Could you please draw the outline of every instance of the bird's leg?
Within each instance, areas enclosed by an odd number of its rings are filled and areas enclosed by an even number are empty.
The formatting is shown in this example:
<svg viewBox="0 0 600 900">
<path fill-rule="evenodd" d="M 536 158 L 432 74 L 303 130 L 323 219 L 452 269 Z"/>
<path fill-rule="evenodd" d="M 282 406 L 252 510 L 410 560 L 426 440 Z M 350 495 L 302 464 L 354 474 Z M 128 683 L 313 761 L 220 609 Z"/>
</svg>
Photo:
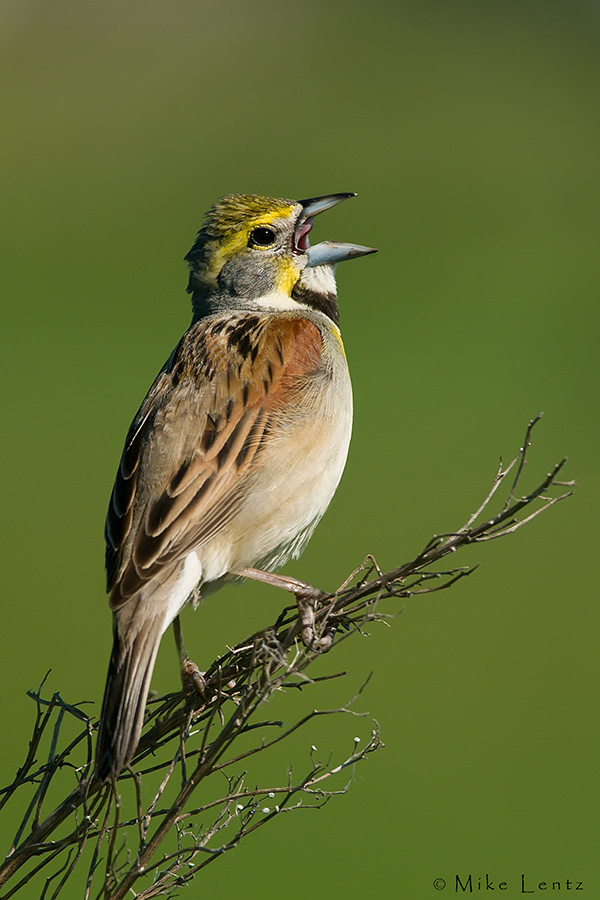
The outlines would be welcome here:
<svg viewBox="0 0 600 900">
<path fill-rule="evenodd" d="M 285 590 L 294 594 L 298 608 L 300 623 L 300 632 L 302 641 L 307 649 L 325 651 L 332 646 L 334 630 L 329 630 L 320 638 L 316 637 L 314 627 L 315 619 L 314 614 L 315 604 L 327 595 L 324 592 L 300 580 L 264 571 L 250 567 L 245 567 L 236 573 L 243 577 L 259 581 Z"/>
<path fill-rule="evenodd" d="M 191 659 L 188 655 L 184 647 L 180 620 L 179 614 L 173 621 L 173 628 L 175 640 L 179 656 L 181 669 L 181 679 L 184 690 L 192 687 L 201 695 L 205 694 L 206 683 L 199 668 Z"/>
</svg>

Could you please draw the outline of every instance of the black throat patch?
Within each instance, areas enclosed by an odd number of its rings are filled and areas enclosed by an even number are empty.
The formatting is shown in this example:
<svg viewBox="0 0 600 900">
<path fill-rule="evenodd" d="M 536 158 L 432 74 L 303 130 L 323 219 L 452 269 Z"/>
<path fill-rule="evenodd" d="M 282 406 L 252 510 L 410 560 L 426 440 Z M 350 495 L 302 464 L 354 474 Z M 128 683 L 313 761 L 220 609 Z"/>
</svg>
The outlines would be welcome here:
<svg viewBox="0 0 600 900">
<path fill-rule="evenodd" d="M 326 315 L 339 327 L 339 310 L 337 296 L 334 292 L 321 292 L 307 287 L 298 281 L 292 290 L 291 297 L 296 301 L 312 308 L 320 311 Z"/>
</svg>

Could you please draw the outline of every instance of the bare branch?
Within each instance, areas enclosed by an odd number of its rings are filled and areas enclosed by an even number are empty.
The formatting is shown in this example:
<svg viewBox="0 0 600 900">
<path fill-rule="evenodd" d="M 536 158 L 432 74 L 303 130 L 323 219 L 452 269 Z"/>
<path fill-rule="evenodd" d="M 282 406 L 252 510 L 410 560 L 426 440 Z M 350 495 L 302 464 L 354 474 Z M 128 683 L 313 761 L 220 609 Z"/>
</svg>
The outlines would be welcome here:
<svg viewBox="0 0 600 900">
<path fill-rule="evenodd" d="M 0 873 L 0 886 L 11 880 L 23 865 L 27 872 L 0 900 L 6 900 L 21 891 L 29 897 L 35 876 L 45 879 L 40 895 L 47 900 L 58 897 L 78 866 L 87 866 L 85 900 L 117 900 L 129 896 L 135 884 L 138 898 L 168 897 L 195 878 L 203 868 L 280 814 L 319 808 L 335 796 L 345 793 L 352 781 L 336 782 L 382 746 L 376 724 L 365 742 L 356 737 L 351 752 L 321 763 L 312 749 L 303 777 L 296 777 L 290 767 L 286 779 L 273 778 L 273 786 L 249 785 L 239 765 L 251 765 L 257 754 L 269 752 L 293 735 L 310 729 L 316 719 L 331 716 L 365 716 L 354 708 L 367 682 L 350 702 L 335 708 L 315 709 L 289 724 L 256 717 L 266 700 L 282 688 L 317 691 L 320 682 L 345 676 L 345 671 L 310 677 L 307 670 L 319 655 L 324 635 L 333 633 L 333 648 L 375 622 L 386 622 L 398 612 L 382 612 L 379 608 L 384 599 L 412 597 L 447 589 L 475 571 L 476 566 L 436 568 L 446 557 L 467 545 L 488 542 L 513 533 L 572 493 L 573 482 L 557 480 L 566 460 L 557 463 L 536 488 L 520 495 L 532 434 L 540 416 L 529 422 L 521 449 L 506 467 L 501 462 L 486 497 L 458 531 L 435 534 L 414 558 L 385 572 L 370 554 L 352 571 L 335 593 L 323 595 L 315 610 L 313 650 L 299 643 L 300 626 L 296 606 L 286 606 L 272 626 L 254 633 L 216 659 L 205 674 L 205 692 L 181 691 L 149 701 L 146 725 L 133 763 L 114 784 L 101 784 L 93 778 L 93 723 L 77 705 L 66 704 L 57 692 L 47 701 L 41 696 L 46 678 L 37 692 L 30 694 L 37 708 L 26 756 L 12 783 L 0 791 L 0 811 L 18 794 L 32 793 Z M 45 810 L 48 793 L 59 778 L 76 784 L 52 813 Z M 499 511 L 490 515 L 491 505 L 511 472 L 515 474 Z M 66 722 L 77 722 L 82 729 L 72 740 L 62 739 Z M 219 787 L 208 796 L 198 790 L 207 779 Z M 121 791 L 132 780 L 132 795 L 127 805 Z M 37 761 L 44 745 L 48 745 L 43 764 Z M 176 835 L 176 844 L 163 845 L 169 835 Z M 199 827 L 192 823 L 200 815 L 207 821 Z M 53 864 L 58 868 L 46 878 L 47 866 Z M 222 791 L 218 780 L 225 778 L 227 789 Z M 237 744 L 242 735 L 252 743 Z"/>
</svg>

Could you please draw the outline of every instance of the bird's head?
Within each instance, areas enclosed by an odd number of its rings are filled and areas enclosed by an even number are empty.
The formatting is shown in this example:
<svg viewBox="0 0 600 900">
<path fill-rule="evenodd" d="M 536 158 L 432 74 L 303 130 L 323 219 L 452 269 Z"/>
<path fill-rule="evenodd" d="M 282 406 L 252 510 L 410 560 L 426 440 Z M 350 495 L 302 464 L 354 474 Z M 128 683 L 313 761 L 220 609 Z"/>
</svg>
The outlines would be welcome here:
<svg viewBox="0 0 600 900">
<path fill-rule="evenodd" d="M 194 245 L 186 257 L 190 270 L 188 291 L 193 294 L 194 309 L 199 312 L 216 307 L 292 309 L 299 304 L 321 307 L 320 303 L 307 301 L 307 296 L 314 293 L 335 296 L 334 265 L 344 260 L 374 252 L 373 248 L 327 241 L 310 247 L 308 237 L 315 215 L 354 195 L 350 192 L 298 201 L 243 194 L 230 195 L 219 200 L 208 212 L 203 226 Z M 338 306 L 335 302 L 335 315 L 324 309 L 335 320 Z"/>
</svg>

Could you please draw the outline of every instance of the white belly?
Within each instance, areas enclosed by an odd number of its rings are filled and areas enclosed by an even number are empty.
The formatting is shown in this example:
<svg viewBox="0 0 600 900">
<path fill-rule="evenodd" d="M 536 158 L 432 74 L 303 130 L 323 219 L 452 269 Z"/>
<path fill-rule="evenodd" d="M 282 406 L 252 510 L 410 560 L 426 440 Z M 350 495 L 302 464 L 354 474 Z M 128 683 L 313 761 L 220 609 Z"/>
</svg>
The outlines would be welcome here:
<svg viewBox="0 0 600 900">
<path fill-rule="evenodd" d="M 352 427 L 352 400 L 349 376 L 345 365 L 335 382 L 330 385 L 322 404 L 309 423 L 275 439 L 262 457 L 260 471 L 234 527 L 236 532 L 233 567 L 254 566 L 276 569 L 288 559 L 299 555 L 330 502 L 340 481 L 347 457 Z"/>
<path fill-rule="evenodd" d="M 340 344 L 332 348 L 339 356 L 334 375 L 329 384 L 320 386 L 316 393 L 317 401 L 302 414 L 292 417 L 290 425 L 271 432 L 268 443 L 261 453 L 258 468 L 248 479 L 247 491 L 233 518 L 212 538 L 189 553 L 183 562 L 170 606 L 170 620 L 175 617 L 199 582 L 210 590 L 210 585 L 248 566 L 274 570 L 290 559 L 300 555 L 318 522 L 327 509 L 341 478 L 347 457 L 352 427 L 352 396 L 350 380 Z"/>
</svg>

